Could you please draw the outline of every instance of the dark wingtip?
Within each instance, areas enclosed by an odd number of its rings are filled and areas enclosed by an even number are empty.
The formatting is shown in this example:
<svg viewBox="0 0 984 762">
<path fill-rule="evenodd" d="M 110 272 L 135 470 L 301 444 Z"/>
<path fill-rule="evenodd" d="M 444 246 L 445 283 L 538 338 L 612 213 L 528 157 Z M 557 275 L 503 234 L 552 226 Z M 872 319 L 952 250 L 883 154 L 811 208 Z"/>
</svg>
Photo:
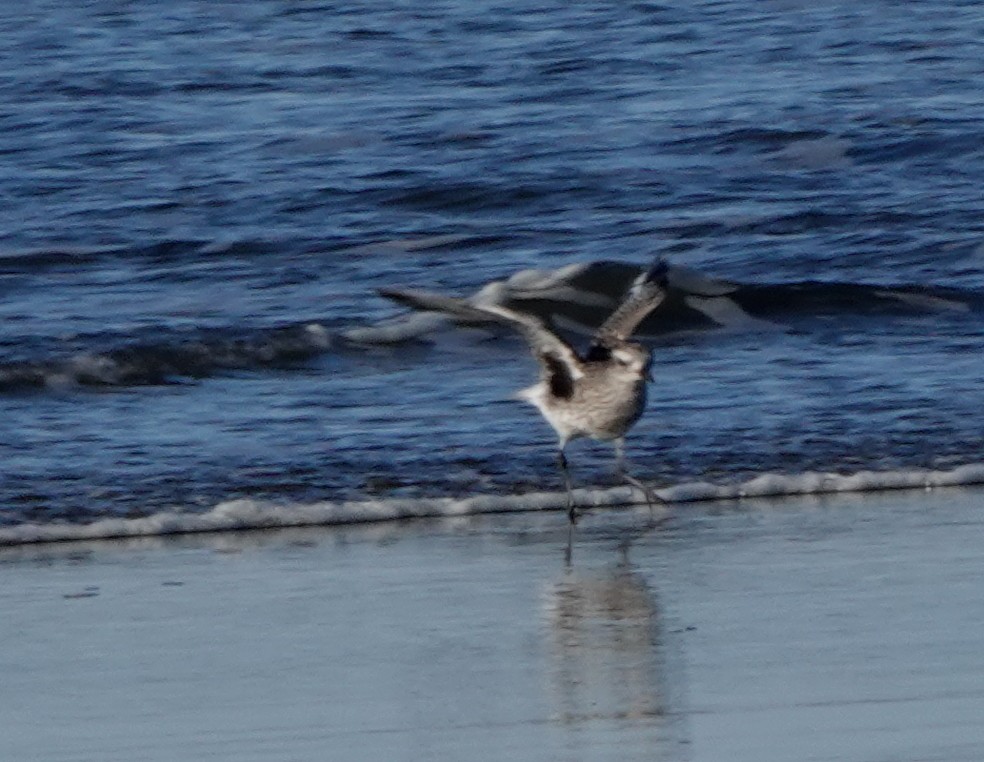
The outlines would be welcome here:
<svg viewBox="0 0 984 762">
<path fill-rule="evenodd" d="M 645 278 L 646 281 L 656 283 L 663 288 L 667 287 L 669 266 L 666 260 L 661 257 L 656 259 L 647 272 Z"/>
</svg>

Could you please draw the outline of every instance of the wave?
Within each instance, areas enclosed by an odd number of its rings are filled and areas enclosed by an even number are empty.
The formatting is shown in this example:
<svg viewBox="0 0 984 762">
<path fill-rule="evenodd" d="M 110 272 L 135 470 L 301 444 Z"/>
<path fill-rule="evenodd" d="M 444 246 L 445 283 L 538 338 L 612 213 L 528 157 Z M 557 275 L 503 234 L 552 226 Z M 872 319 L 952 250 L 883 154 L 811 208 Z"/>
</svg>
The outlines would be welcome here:
<svg viewBox="0 0 984 762">
<path fill-rule="evenodd" d="M 487 283 L 465 301 L 465 309 L 447 306 L 456 303 L 440 294 L 396 288 L 381 289 L 380 293 L 408 310 L 375 324 L 330 330 L 322 323 L 304 323 L 250 331 L 217 328 L 147 341 L 130 336 L 119 336 L 113 348 L 79 346 L 71 355 L 0 361 L 0 393 L 88 387 L 123 387 L 167 384 L 208 377 L 229 370 L 257 371 L 287 368 L 335 349 L 435 341 L 447 328 L 478 327 L 498 334 L 502 327 L 466 307 L 468 303 L 493 301 L 536 314 L 573 334 L 590 335 L 612 311 L 642 266 L 612 261 L 593 261 L 551 270 L 520 270 L 506 279 Z M 719 279 L 686 267 L 670 265 L 667 299 L 636 329 L 639 338 L 653 340 L 670 333 L 716 329 L 755 330 L 830 328 L 832 319 L 883 318 L 928 315 L 975 315 L 984 312 L 984 296 L 974 291 L 919 285 L 888 285 L 809 281 L 771 284 L 744 283 Z M 445 237 L 418 241 L 424 248 L 448 244 Z"/>
<path fill-rule="evenodd" d="M 0 528 L 0 547 L 32 544 L 315 526 L 330 526 L 395 521 L 417 518 L 442 518 L 516 512 L 566 511 L 566 494 L 544 492 L 510 495 L 480 495 L 464 498 L 404 499 L 286 504 L 254 499 L 239 499 L 221 503 L 201 514 L 168 511 L 141 518 L 108 518 L 85 524 L 53 523 L 25 523 Z M 865 471 L 849 474 L 809 472 L 796 475 L 767 473 L 737 484 L 724 485 L 707 482 L 695 482 L 669 486 L 656 492 L 669 505 L 686 503 L 795 496 L 939 488 L 984 484 L 984 464 L 969 464 L 946 471 L 916 470 L 875 472 Z M 582 508 L 615 508 L 646 504 L 638 491 L 625 487 L 606 489 L 575 489 L 575 499 Z M 658 507 L 663 514 L 669 513 L 670 507 Z"/>
<path fill-rule="evenodd" d="M 163 239 L 143 244 L 124 247 L 111 246 L 44 249 L 19 251 L 0 251 L 0 274 L 20 274 L 57 268 L 74 267 L 120 261 L 152 263 L 170 263 L 193 259 L 261 256 L 280 251 L 282 246 L 274 241 L 241 239 L 221 241 L 202 239 Z M 316 242 L 299 242 L 300 246 L 314 247 Z"/>
<path fill-rule="evenodd" d="M 779 283 L 745 283 L 715 278 L 687 267 L 669 265 L 667 299 L 638 326 L 637 335 L 646 339 L 676 332 L 724 327 L 740 329 L 782 327 L 787 324 L 836 318 L 879 317 L 887 318 L 932 314 L 967 314 L 984 312 L 984 295 L 974 291 L 914 284 L 893 285 L 814 281 Z M 640 265 L 610 261 L 593 261 L 551 270 L 521 270 L 505 279 L 487 283 L 465 300 L 470 304 L 493 302 L 538 315 L 573 333 L 591 334 L 617 305 L 628 287 L 643 269 Z M 449 309 L 443 295 L 395 287 L 380 290 L 380 294 L 411 311 L 373 326 L 353 327 L 341 335 L 354 343 L 375 344 L 396 343 L 422 339 L 449 325 L 476 325 L 474 312 Z"/>
<path fill-rule="evenodd" d="M 0 252 L 0 273 L 9 274 L 97 263 L 109 260 L 124 258 L 146 259 L 153 261 L 182 258 L 203 251 L 209 242 L 204 241 L 179 240 L 164 240 L 148 245 L 131 248 L 105 247 L 43 249 L 39 250 Z"/>
<path fill-rule="evenodd" d="M 310 359 L 328 350 L 332 344 L 331 334 L 321 324 L 309 323 L 257 332 L 251 335 L 225 336 L 219 333 L 189 339 L 155 343 L 134 343 L 103 351 L 81 351 L 67 357 L 0 363 L 0 392 L 10 393 L 48 389 L 65 389 L 79 386 L 100 387 L 159 385 L 207 377 L 223 370 L 280 368 Z"/>
</svg>

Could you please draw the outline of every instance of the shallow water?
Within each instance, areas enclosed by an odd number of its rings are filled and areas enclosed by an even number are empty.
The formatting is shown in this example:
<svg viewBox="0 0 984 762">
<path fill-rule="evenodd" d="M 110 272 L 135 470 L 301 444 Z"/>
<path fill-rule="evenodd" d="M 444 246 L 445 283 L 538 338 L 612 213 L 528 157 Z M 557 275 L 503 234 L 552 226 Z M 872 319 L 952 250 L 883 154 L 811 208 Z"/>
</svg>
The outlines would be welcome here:
<svg viewBox="0 0 984 762">
<path fill-rule="evenodd" d="M 283 760 L 329 756 L 334 759 L 439 759 L 743 761 L 922 759 L 977 760 L 984 751 L 981 649 L 982 490 L 953 488 L 929 492 L 766 500 L 679 509 L 654 527 L 646 511 L 596 511 L 577 528 L 571 564 L 565 564 L 567 531 L 556 515 L 477 517 L 345 527 L 7 548 L 0 550 L 4 690 L 0 710 L 7 751 L 18 759 Z"/>
<path fill-rule="evenodd" d="M 13 524 L 208 510 L 237 497 L 295 503 L 556 490 L 552 435 L 534 413 L 507 399 L 535 371 L 517 342 L 447 337 L 436 346 L 361 348 L 338 342 L 339 333 L 399 313 L 373 290 L 399 284 L 462 293 L 521 269 L 604 259 L 643 265 L 657 252 L 706 274 L 753 285 L 777 284 L 770 306 L 790 304 L 779 326 L 675 333 L 657 340 L 657 382 L 629 447 L 639 475 L 666 487 L 697 478 L 733 482 L 771 472 L 945 469 L 981 460 L 982 196 L 984 150 L 978 135 L 984 15 L 976 3 L 827 3 L 817 8 L 794 2 L 600 5 L 501 3 L 492 11 L 453 1 L 418 10 L 372 1 L 345 10 L 314 2 L 297 9 L 273 2 L 68 5 L 56 2 L 0 10 L 0 46 L 7 62 L 0 89 L 0 345 L 0 523 Z M 840 291 L 835 311 L 814 310 L 796 285 L 807 281 L 877 287 L 915 285 L 973 307 L 870 312 L 872 290 Z M 571 455 L 579 484 L 611 484 L 609 450 L 578 444 Z"/>
</svg>

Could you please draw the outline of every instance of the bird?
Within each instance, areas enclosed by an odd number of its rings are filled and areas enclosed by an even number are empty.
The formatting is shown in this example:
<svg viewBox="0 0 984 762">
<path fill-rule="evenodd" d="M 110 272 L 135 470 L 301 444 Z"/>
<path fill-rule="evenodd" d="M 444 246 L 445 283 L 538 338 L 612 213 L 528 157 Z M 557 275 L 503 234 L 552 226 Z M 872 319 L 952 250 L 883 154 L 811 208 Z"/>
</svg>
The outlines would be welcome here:
<svg viewBox="0 0 984 762">
<path fill-rule="evenodd" d="M 643 492 L 649 505 L 663 501 L 648 487 L 629 473 L 625 463 L 625 436 L 642 415 L 646 405 L 646 383 L 651 378 L 652 353 L 647 347 L 629 340 L 639 323 L 663 301 L 666 295 L 668 264 L 662 259 L 658 259 L 639 275 L 626 291 L 619 305 L 598 328 L 587 351 L 582 355 L 556 332 L 548 319 L 499 304 L 491 300 L 466 301 L 450 297 L 438 298 L 438 307 L 476 321 L 491 320 L 510 326 L 524 337 L 540 367 L 540 376 L 537 383 L 518 392 L 517 396 L 536 407 L 558 436 L 557 459 L 567 494 L 567 514 L 572 525 L 576 523 L 578 514 L 574 498 L 569 465 L 565 450 L 570 441 L 585 437 L 614 443 L 617 471 L 622 480 Z"/>
</svg>

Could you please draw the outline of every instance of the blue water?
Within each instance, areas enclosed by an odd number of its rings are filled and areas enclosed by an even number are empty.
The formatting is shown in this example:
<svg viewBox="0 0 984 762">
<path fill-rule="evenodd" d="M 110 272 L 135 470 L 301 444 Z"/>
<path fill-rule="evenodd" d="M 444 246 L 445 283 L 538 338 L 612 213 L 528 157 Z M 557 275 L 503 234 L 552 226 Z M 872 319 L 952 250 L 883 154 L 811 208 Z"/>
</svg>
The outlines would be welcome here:
<svg viewBox="0 0 984 762">
<path fill-rule="evenodd" d="M 491 7 L 455 0 L 418 6 L 379 0 L 348 4 L 241 2 L 34 3 L 0 9 L 0 464 L 0 523 L 82 521 L 167 511 L 199 512 L 241 496 L 291 503 L 557 490 L 552 434 L 534 412 L 508 398 L 536 372 L 519 343 L 502 340 L 362 347 L 336 340 L 339 334 L 401 313 L 374 290 L 399 285 L 465 294 L 518 270 L 600 260 L 644 265 L 656 253 L 715 278 L 776 287 L 764 318 L 780 327 L 671 331 L 656 341 L 656 373 L 647 413 L 629 440 L 638 475 L 662 486 L 697 478 L 728 482 L 773 472 L 945 469 L 981 461 L 984 316 L 984 142 L 981 130 L 984 12 L 978 2 L 876 2 L 498 3 Z M 569 453 L 579 484 L 614 484 L 609 448 L 578 443 Z M 882 288 L 912 286 L 947 301 L 945 306 L 871 311 L 867 300 Z M 839 284 L 838 298 L 820 310 L 801 293 L 802 283 Z"/>
</svg>

